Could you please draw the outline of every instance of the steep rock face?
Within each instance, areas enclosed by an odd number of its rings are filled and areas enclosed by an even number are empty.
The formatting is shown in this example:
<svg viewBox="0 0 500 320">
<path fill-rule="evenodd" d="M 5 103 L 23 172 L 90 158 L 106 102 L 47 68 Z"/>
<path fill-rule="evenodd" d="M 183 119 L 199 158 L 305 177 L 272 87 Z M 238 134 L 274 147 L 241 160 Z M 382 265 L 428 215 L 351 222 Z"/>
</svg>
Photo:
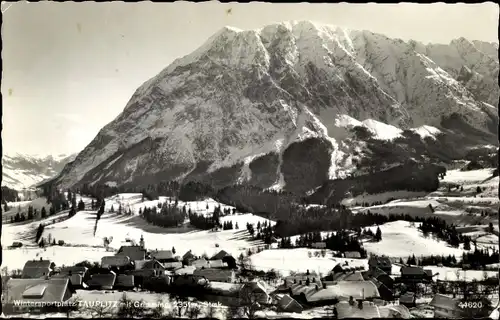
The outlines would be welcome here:
<svg viewBox="0 0 500 320">
<path fill-rule="evenodd" d="M 499 65 L 498 62 L 498 44 L 479 41 L 468 41 L 464 37 L 451 41 L 450 45 L 429 45 L 425 47 L 425 54 L 440 66 L 475 96 L 476 100 L 484 102 L 494 106 L 498 106 L 499 89 L 498 84 Z"/>
<path fill-rule="evenodd" d="M 389 127 L 397 136 L 402 130 L 428 125 L 432 127 L 458 130 L 462 127 L 472 128 L 480 133 L 494 135 L 495 107 L 489 106 L 494 93 L 484 93 L 488 88 L 470 83 L 483 83 L 489 67 L 496 67 L 498 74 L 498 61 L 461 42 L 449 44 L 458 52 L 453 63 L 444 61 L 442 66 L 430 57 L 442 58 L 441 51 L 432 46 L 426 47 L 413 41 L 408 43 L 367 32 L 354 31 L 302 21 L 270 25 L 258 30 L 243 31 L 227 27 L 218 32 L 192 54 L 177 60 L 138 88 L 121 114 L 101 130 L 97 136 L 62 173 L 55 183 L 65 188 L 80 183 L 100 183 L 141 185 L 160 180 L 182 179 L 208 181 L 219 186 L 240 182 L 304 192 L 322 184 L 323 180 L 345 176 L 354 170 L 358 155 L 363 152 L 363 139 L 356 139 L 345 126 L 345 120 L 361 123 L 380 139 L 394 139 L 381 133 Z M 470 67 L 466 70 L 454 70 L 461 63 Z"/>
</svg>

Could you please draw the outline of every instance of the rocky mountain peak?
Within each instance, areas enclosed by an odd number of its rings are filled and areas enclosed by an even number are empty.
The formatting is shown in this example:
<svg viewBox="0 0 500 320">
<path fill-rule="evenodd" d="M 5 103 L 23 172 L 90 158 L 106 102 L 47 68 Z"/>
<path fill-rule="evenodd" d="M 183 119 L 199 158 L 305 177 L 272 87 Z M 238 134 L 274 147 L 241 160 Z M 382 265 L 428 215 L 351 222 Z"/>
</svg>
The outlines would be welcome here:
<svg viewBox="0 0 500 320">
<path fill-rule="evenodd" d="M 380 139 L 397 139 L 404 130 L 426 126 L 441 131 L 442 121 L 453 115 L 463 125 L 487 131 L 494 116 L 483 108 L 484 102 L 491 103 L 492 92 L 488 92 L 491 75 L 484 71 L 484 66 L 497 63 L 477 50 L 471 42 L 460 39 L 449 45 L 429 45 L 393 39 L 366 31 L 357 31 L 305 21 L 291 21 L 269 25 L 255 30 L 241 30 L 229 27 L 222 28 L 191 54 L 176 60 L 137 89 L 122 113 L 112 122 L 103 128 L 94 141 L 66 168 L 57 182 L 65 186 L 83 183 L 141 184 L 145 181 L 202 178 L 224 171 L 219 184 L 255 179 L 259 180 L 255 162 L 265 167 L 271 184 L 284 181 L 301 170 L 300 162 L 311 160 L 301 156 L 299 150 L 307 146 L 315 151 L 322 160 L 311 184 L 352 171 L 354 167 L 351 130 L 339 126 L 339 119 L 354 119 Z M 478 87 L 475 81 L 459 78 L 462 65 L 488 79 Z M 388 136 L 377 132 L 389 128 L 394 134 Z"/>
</svg>

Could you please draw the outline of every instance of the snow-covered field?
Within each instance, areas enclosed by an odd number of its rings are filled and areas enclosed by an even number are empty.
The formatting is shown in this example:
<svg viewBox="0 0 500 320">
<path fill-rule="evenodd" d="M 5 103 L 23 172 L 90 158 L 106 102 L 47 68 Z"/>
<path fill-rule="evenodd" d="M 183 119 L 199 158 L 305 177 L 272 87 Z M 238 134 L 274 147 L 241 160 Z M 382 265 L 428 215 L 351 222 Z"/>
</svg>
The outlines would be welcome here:
<svg viewBox="0 0 500 320">
<path fill-rule="evenodd" d="M 252 264 L 255 269 L 267 271 L 273 269 L 280 272 L 284 276 L 288 275 L 292 272 L 305 272 L 309 269 L 312 272 L 320 273 L 326 276 L 338 263 L 344 264 L 347 260 L 350 266 L 363 266 L 366 270 L 368 267 L 368 263 L 366 259 L 352 259 L 332 257 L 332 253 L 327 250 L 327 255 L 324 257 L 315 257 L 314 252 L 322 251 L 317 249 L 296 248 L 294 249 L 277 249 L 267 250 L 251 255 L 250 258 Z M 308 252 L 312 252 L 312 257 L 309 258 Z"/>
<path fill-rule="evenodd" d="M 274 225 L 274 222 L 249 213 L 245 214 L 228 215 L 221 218 L 221 222 L 232 221 L 234 225 L 238 224 L 239 229 L 220 231 L 204 231 L 196 230 L 187 225 L 177 228 L 165 228 L 153 226 L 149 224 L 137 215 L 139 208 L 150 207 L 158 204 L 158 200 L 142 202 L 140 194 L 122 194 L 105 200 L 108 211 L 113 206 L 116 212 L 121 201 L 123 208 L 131 207 L 135 215 L 131 216 L 120 215 L 106 212 L 99 221 L 95 236 L 93 235 L 96 217 L 95 211 L 80 211 L 75 216 L 60 222 L 50 223 L 45 226 L 44 238 L 50 234 L 53 239 L 65 241 L 65 246 L 50 246 L 46 251 L 30 245 L 40 221 L 35 221 L 17 224 L 4 224 L 2 235 L 2 243 L 9 245 L 16 241 L 21 241 L 26 245 L 21 249 L 4 250 L 4 263 L 9 269 L 22 268 L 26 260 L 43 257 L 54 261 L 56 265 L 71 264 L 85 260 L 94 261 L 100 261 L 101 257 L 113 254 L 104 250 L 103 245 L 103 237 L 113 238 L 109 248 L 116 249 L 127 244 L 126 239 L 131 239 L 137 243 L 143 235 L 147 249 L 171 249 L 175 247 L 177 254 L 181 255 L 190 250 L 196 255 L 206 254 L 210 256 L 222 250 L 226 251 L 236 256 L 252 247 L 263 246 L 263 242 L 250 239 L 246 226 L 247 222 L 254 224 L 267 222 Z M 202 214 L 213 212 L 214 207 L 219 204 L 213 200 L 209 199 L 205 201 L 183 203 L 179 201 L 179 206 L 187 205 L 194 212 Z M 65 217 L 68 213 L 62 213 L 49 218 L 56 219 Z M 161 197 L 159 201 L 163 203 L 169 200 L 165 197 Z M 89 203 L 90 199 L 83 200 Z M 221 205 L 222 209 L 228 207 Z"/>
<path fill-rule="evenodd" d="M 396 191 L 395 191 L 391 192 L 386 192 L 378 194 L 366 194 L 360 195 L 356 197 L 343 199 L 341 204 L 348 206 L 352 206 L 357 204 L 366 203 L 371 204 L 375 202 L 380 202 L 384 203 L 391 199 L 409 199 L 414 198 L 423 197 L 428 194 L 425 192 Z"/>
<path fill-rule="evenodd" d="M 138 216 L 139 211 L 147 207 L 158 206 L 158 203 L 173 205 L 173 201 L 166 196 L 154 201 L 142 201 L 142 194 L 119 194 L 106 200 L 106 212 L 99 221 L 95 236 L 94 231 L 96 212 L 88 210 L 91 199 L 83 197 L 87 209 L 68 219 L 46 225 L 43 236 L 65 241 L 65 246 L 53 246 L 44 250 L 29 244 L 41 220 L 12 224 L 8 223 L 3 225 L 2 240 L 4 246 L 16 241 L 24 242 L 24 247 L 19 249 L 4 249 L 3 265 L 11 269 L 21 269 L 27 260 L 43 258 L 52 260 L 57 266 L 70 265 L 84 260 L 99 261 L 104 256 L 114 254 L 103 249 L 103 237 L 112 237 L 111 250 L 127 244 L 126 238 L 138 241 L 142 235 L 147 249 L 170 249 L 174 246 L 178 256 L 190 250 L 196 255 L 206 254 L 210 256 L 221 250 L 225 250 L 235 256 L 257 246 L 263 247 L 263 242 L 251 240 L 246 229 L 246 223 L 276 223 L 250 213 L 230 215 L 221 218 L 221 222 L 232 221 L 234 225 L 238 224 L 239 229 L 215 232 L 195 230 L 187 224 L 177 228 L 164 228 L 153 226 Z M 441 187 L 438 191 L 428 195 L 417 193 L 401 192 L 376 195 L 365 195 L 343 201 L 347 205 L 359 202 L 386 201 L 391 198 L 397 199 L 386 204 L 356 209 L 386 214 L 394 213 L 424 216 L 437 215 L 441 217 L 448 217 L 452 221 L 461 221 L 468 216 L 464 209 L 471 205 L 483 208 L 498 206 L 498 199 L 492 196 L 475 198 L 467 194 L 450 194 L 446 187 Z M 424 238 L 417 228 L 417 222 L 413 227 L 407 221 L 396 221 L 380 226 L 383 239 L 379 242 L 364 242 L 364 248 L 370 253 L 405 259 L 410 255 L 453 255 L 460 258 L 464 248 L 452 248 L 446 243 L 432 237 Z M 325 256 L 315 256 L 316 249 L 298 248 L 296 249 L 271 249 L 252 254 L 250 259 L 254 268 L 260 270 L 275 270 L 285 275 L 295 272 L 304 272 L 308 269 L 325 275 L 334 268 L 336 264 L 347 262 L 352 266 L 368 267 L 367 259 L 356 259 L 334 258 L 331 251 L 327 250 Z M 474 190 L 477 182 L 498 189 L 491 180 L 484 184 L 492 170 L 480 170 L 465 172 L 453 170 L 448 172 L 444 180 L 447 183 L 464 183 L 464 190 Z M 499 237 L 486 232 L 487 221 L 480 221 L 474 225 L 463 223 L 459 231 L 477 238 L 478 246 L 495 246 Z M 197 214 L 209 215 L 217 205 L 223 210 L 233 208 L 216 202 L 212 198 L 203 201 L 191 202 L 178 202 L 178 206 L 184 206 Z M 438 274 L 438 278 L 444 280 L 454 280 L 458 269 L 432 266 L 427 268 Z M 39 209 L 46 204 L 46 199 L 40 198 L 30 202 L 10 203 L 12 213 L 19 206 L 26 208 L 30 204 Z M 484 277 L 483 271 L 462 271 L 458 278 L 479 279 Z M 125 212 L 132 211 L 132 216 L 121 215 L 107 212 L 113 207 L 115 213 L 120 205 Z M 61 213 L 46 220 L 47 222 L 65 217 L 68 213 Z M 393 274 L 397 275 L 400 269 L 399 265 L 393 265 Z M 100 293 L 86 293 L 98 298 Z M 494 228 L 498 234 L 498 227 L 495 223 Z M 487 271 L 489 276 L 495 272 Z M 299 236 L 293 236 L 292 242 Z M 321 234 L 326 236 L 327 230 Z M 110 294 L 111 299 L 117 298 Z"/>
<path fill-rule="evenodd" d="M 493 169 L 486 169 L 467 171 L 461 171 L 456 169 L 448 171 L 444 179 L 440 181 L 440 186 L 437 191 L 427 194 L 420 192 L 397 191 L 378 194 L 366 194 L 343 200 L 343 204 L 351 207 L 354 212 L 369 212 L 387 215 L 394 214 L 408 214 L 415 217 L 437 216 L 446 221 L 460 226 L 492 223 L 497 226 L 497 218 L 499 204 L 498 193 L 499 177 L 492 177 Z M 463 188 L 448 190 L 449 185 L 453 186 L 458 185 Z M 370 207 L 360 207 L 360 203 L 370 203 Z M 476 194 L 478 185 L 482 190 L 481 194 Z M 372 205 L 375 201 L 385 203 L 380 205 Z M 388 202 L 390 198 L 397 199 Z M 484 212 L 487 216 L 481 216 Z"/>
<path fill-rule="evenodd" d="M 413 254 L 417 257 L 419 256 L 442 255 L 454 255 L 460 258 L 464 248 L 454 248 L 445 242 L 431 237 L 424 238 L 421 232 L 417 229 L 418 223 L 414 226 L 410 226 L 410 222 L 404 221 L 396 221 L 379 226 L 382 233 L 382 240 L 379 242 L 365 242 L 364 246 L 368 253 L 380 255 L 385 255 L 391 257 L 401 257 L 405 258 Z M 371 227 L 372 231 L 375 233 L 377 227 Z"/>
<path fill-rule="evenodd" d="M 498 276 L 498 272 L 496 271 L 467 270 L 465 271 L 458 268 L 445 267 L 433 266 L 425 266 L 422 268 L 432 270 L 432 274 L 437 274 L 435 278 L 440 280 L 447 281 L 458 281 L 456 280 L 464 281 L 464 278 L 466 281 L 479 280 L 483 280 L 485 276 L 489 277 L 493 277 Z M 399 275 L 401 270 L 395 271 L 395 266 L 393 266 L 393 275 Z"/>
<path fill-rule="evenodd" d="M 481 183 L 491 177 L 494 169 L 487 168 L 487 169 L 472 170 L 468 171 L 452 170 L 448 170 L 442 182 L 451 183 L 463 184 L 465 189 L 465 185 L 468 185 Z M 496 177 L 491 180 L 496 180 L 498 188 L 498 177 Z"/>
<path fill-rule="evenodd" d="M 56 266 L 70 266 L 85 260 L 92 261 L 100 261 L 103 256 L 110 255 L 113 253 L 106 253 L 105 248 L 77 247 L 56 246 L 46 247 L 46 250 L 35 247 L 31 247 L 8 250 L 3 249 L 3 255 L 2 268 L 6 266 L 9 270 L 22 269 L 27 261 L 33 259 L 38 260 L 41 258 L 50 260 L 56 264 Z"/>
</svg>

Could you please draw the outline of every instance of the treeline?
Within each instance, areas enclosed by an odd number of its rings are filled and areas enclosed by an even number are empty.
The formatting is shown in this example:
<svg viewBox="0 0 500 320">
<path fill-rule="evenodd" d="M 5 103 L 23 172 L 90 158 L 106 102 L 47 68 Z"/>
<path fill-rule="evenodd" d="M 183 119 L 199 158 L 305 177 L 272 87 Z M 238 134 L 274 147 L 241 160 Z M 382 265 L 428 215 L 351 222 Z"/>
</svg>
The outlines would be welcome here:
<svg viewBox="0 0 500 320">
<path fill-rule="evenodd" d="M 464 250 L 470 250 L 470 244 L 471 238 L 468 236 L 460 234 L 456 229 L 454 225 L 449 225 L 443 220 L 439 218 L 435 217 L 429 217 L 424 219 L 418 228 L 422 231 L 425 238 L 431 233 L 438 238 L 448 243 L 455 248 L 459 247 L 460 243 L 464 243 Z"/>
<path fill-rule="evenodd" d="M 1 197 L 2 205 L 6 205 L 8 201 L 9 202 L 16 202 L 20 201 L 20 199 L 17 191 L 6 186 L 2 186 L 1 189 Z M 9 210 L 4 210 L 7 211 Z"/>
<path fill-rule="evenodd" d="M 165 204 L 158 210 L 157 206 L 150 208 L 146 207 L 144 210 L 140 210 L 139 213 L 146 221 L 156 226 L 165 227 L 176 227 L 184 223 L 187 216 L 186 205 L 180 208 L 176 205 Z"/>
<path fill-rule="evenodd" d="M 343 253 L 347 251 L 355 251 L 360 253 L 364 259 L 367 255 L 362 243 L 357 236 L 349 235 L 348 231 L 340 231 L 335 233 L 331 232 L 324 237 L 322 236 L 320 232 L 313 232 L 305 234 L 301 234 L 296 240 L 294 245 L 289 237 L 286 237 L 281 240 L 279 244 L 280 248 L 309 247 L 311 247 L 313 243 L 321 242 L 325 242 L 326 246 L 326 249 Z"/>
<path fill-rule="evenodd" d="M 189 220 L 191 225 L 199 229 L 206 230 L 210 230 L 216 228 L 224 228 L 220 221 L 220 218 L 223 214 L 220 205 L 215 207 L 212 214 L 208 216 L 191 212 L 191 209 L 188 210 L 188 214 Z M 208 210 L 208 204 L 207 207 Z M 227 229 L 227 224 L 226 227 Z"/>
<path fill-rule="evenodd" d="M 379 228 L 375 234 L 370 230 L 362 231 L 359 229 L 375 225 L 381 225 L 390 222 L 401 220 L 412 222 L 418 222 L 424 224 L 423 230 L 424 236 L 435 232 L 436 237 L 448 242 L 452 245 L 457 246 L 463 242 L 467 248 L 467 244 L 471 239 L 458 233 L 453 225 L 447 225 L 445 221 L 439 218 L 431 217 L 414 217 L 407 214 L 391 214 L 387 216 L 369 212 L 353 214 L 350 210 L 343 206 L 338 206 L 337 208 L 319 207 L 308 208 L 300 207 L 295 211 L 290 211 L 290 216 L 285 220 L 278 220 L 275 226 L 274 231 L 276 236 L 281 238 L 301 234 L 305 234 L 322 230 L 357 230 L 358 236 L 364 233 L 373 236 L 374 240 L 379 241 L 383 238 Z"/>
<path fill-rule="evenodd" d="M 266 220 L 262 225 L 259 221 L 257 224 L 256 229 L 254 229 L 253 224 L 247 223 L 246 227 L 248 231 L 254 238 L 258 240 L 262 240 L 265 244 L 270 244 L 273 242 L 274 236 L 274 229 Z"/>
<path fill-rule="evenodd" d="M 128 210 L 123 209 L 122 205 L 120 203 L 116 211 L 115 210 L 114 206 L 112 205 L 109 211 L 111 213 L 115 213 L 119 215 L 125 215 L 132 216 L 133 214 L 130 207 L 129 206 Z M 158 207 L 161 208 L 161 207 L 162 206 Z"/>
<path fill-rule="evenodd" d="M 44 187 L 42 191 L 42 196 L 46 197 L 47 199 L 47 204 L 51 204 L 55 211 L 57 213 L 64 210 L 68 210 L 70 208 L 70 204 L 72 200 L 72 196 L 70 193 L 67 198 L 62 192 L 61 193 L 58 189 L 49 187 Z"/>
<path fill-rule="evenodd" d="M 79 188 L 75 190 L 77 192 L 83 195 L 99 199 L 103 199 L 121 193 L 142 193 L 144 197 L 150 201 L 158 199 L 160 195 L 163 196 L 174 197 L 178 197 L 180 185 L 177 181 L 164 181 L 154 184 L 150 184 L 145 187 L 135 187 L 125 186 L 111 187 L 107 185 L 97 184 L 91 186 L 88 184 L 84 184 Z"/>
<path fill-rule="evenodd" d="M 462 258 L 459 262 L 455 255 L 442 256 L 436 255 L 424 256 L 417 258 L 413 255 L 408 257 L 406 264 L 422 266 L 435 266 L 441 264 L 445 267 L 454 267 L 465 268 L 475 270 L 483 270 L 490 264 L 498 263 L 500 257 L 498 250 L 494 249 L 490 254 L 489 250 L 476 249 L 472 252 L 462 252 Z M 403 263 L 402 258 L 399 263 Z"/>
<path fill-rule="evenodd" d="M 40 218 L 46 218 L 46 217 L 54 215 L 56 213 L 54 208 L 52 207 L 51 206 L 48 212 L 44 206 L 39 212 L 36 208 L 35 210 L 32 205 L 28 206 L 27 213 L 21 211 L 20 207 L 18 207 L 18 211 L 15 215 L 10 217 L 11 223 L 18 222 L 23 222 L 27 220 L 32 220 Z"/>
<path fill-rule="evenodd" d="M 204 200 L 205 198 L 212 197 L 216 194 L 214 190 L 211 186 L 198 182 L 194 181 L 190 181 L 180 186 L 178 195 L 180 200 L 185 201 L 195 201 Z"/>
<path fill-rule="evenodd" d="M 464 252 L 462 255 L 462 261 L 463 265 L 468 265 L 472 269 L 483 269 L 489 264 L 494 264 L 498 263 L 500 258 L 498 249 L 494 249 L 492 253 L 487 250 L 479 249 L 475 248 L 474 252 Z"/>
<path fill-rule="evenodd" d="M 214 221 L 212 216 L 205 216 L 201 214 L 194 213 L 193 214 L 189 208 L 188 218 L 189 218 L 190 225 L 198 229 L 205 230 L 209 230 L 214 229 L 216 225 Z"/>
<path fill-rule="evenodd" d="M 214 195 L 214 199 L 222 203 L 233 206 L 240 212 L 252 212 L 259 215 L 276 220 L 280 218 L 284 219 L 289 215 L 288 212 L 298 205 L 304 203 L 302 198 L 292 193 L 272 190 L 263 190 L 257 187 L 242 185 L 236 185 L 223 188 Z"/>
<path fill-rule="evenodd" d="M 360 228 L 374 225 L 378 225 L 393 221 L 402 220 L 410 220 L 414 219 L 408 215 L 394 215 L 386 216 L 369 212 L 365 213 L 352 214 L 350 210 L 344 206 L 339 206 L 335 208 L 323 207 L 313 207 L 309 208 L 301 207 L 297 207 L 289 212 L 289 217 L 284 220 L 278 220 L 275 229 L 277 237 L 283 237 L 325 230 L 339 230 Z"/>
<path fill-rule="evenodd" d="M 40 218 L 43 219 L 47 217 L 52 216 L 61 211 L 69 208 L 68 217 L 71 217 L 79 211 L 85 210 L 85 204 L 81 199 L 77 204 L 76 199 L 76 194 L 68 190 L 66 198 L 60 191 L 55 191 L 47 196 L 47 203 L 51 205 L 48 211 L 45 206 L 39 211 L 31 205 L 29 205 L 26 212 L 22 212 L 20 206 L 18 206 L 18 211 L 15 216 L 11 216 L 11 223 L 18 222 L 22 222 L 27 220 L 31 220 Z"/>
<path fill-rule="evenodd" d="M 375 194 L 397 190 L 433 192 L 439 187 L 439 178 L 444 176 L 446 172 L 446 168 L 430 164 L 422 164 L 406 159 L 402 161 L 404 164 L 385 170 L 343 179 L 328 180 L 315 192 L 306 199 L 311 203 L 334 205 L 347 197 L 355 197 L 364 193 Z"/>
</svg>

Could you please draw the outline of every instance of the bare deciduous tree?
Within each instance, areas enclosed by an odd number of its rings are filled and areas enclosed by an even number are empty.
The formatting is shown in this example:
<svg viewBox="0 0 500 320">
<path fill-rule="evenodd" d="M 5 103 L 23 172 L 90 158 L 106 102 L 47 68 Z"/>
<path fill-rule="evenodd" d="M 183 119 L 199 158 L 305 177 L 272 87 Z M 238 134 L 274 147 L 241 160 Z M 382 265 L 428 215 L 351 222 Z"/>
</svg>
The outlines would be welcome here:
<svg viewBox="0 0 500 320">
<path fill-rule="evenodd" d="M 187 314 L 190 319 L 196 319 L 201 313 L 201 308 L 196 304 L 191 304 L 187 310 Z"/>
<path fill-rule="evenodd" d="M 85 307 L 82 311 L 88 313 L 93 317 L 91 318 L 104 318 L 109 317 L 114 314 L 113 313 L 113 304 L 110 302 L 104 302 L 96 301 L 96 302 L 90 305 Z"/>
<path fill-rule="evenodd" d="M 242 318 L 243 314 L 242 310 L 240 307 L 236 306 L 229 306 L 226 312 L 226 319 L 238 319 Z"/>
<path fill-rule="evenodd" d="M 215 318 L 216 310 L 216 308 L 210 304 L 209 304 L 206 309 L 206 314 L 204 315 L 208 318 Z"/>
<path fill-rule="evenodd" d="M 256 312 L 260 309 L 259 298 L 259 293 L 251 288 L 249 287 L 244 287 L 238 291 L 238 295 L 239 301 L 239 305 L 244 315 L 251 319 L 255 318 Z"/>
<path fill-rule="evenodd" d="M 67 301 L 63 306 L 61 309 L 65 313 L 67 318 L 69 319 L 73 313 L 77 312 L 80 310 L 81 298 L 78 296 L 74 296 L 67 300 Z"/>
<path fill-rule="evenodd" d="M 165 311 L 163 305 L 163 300 L 160 296 L 157 300 L 157 304 L 155 308 L 154 308 L 152 312 L 151 317 L 156 319 L 163 318 L 165 315 Z"/>
</svg>

